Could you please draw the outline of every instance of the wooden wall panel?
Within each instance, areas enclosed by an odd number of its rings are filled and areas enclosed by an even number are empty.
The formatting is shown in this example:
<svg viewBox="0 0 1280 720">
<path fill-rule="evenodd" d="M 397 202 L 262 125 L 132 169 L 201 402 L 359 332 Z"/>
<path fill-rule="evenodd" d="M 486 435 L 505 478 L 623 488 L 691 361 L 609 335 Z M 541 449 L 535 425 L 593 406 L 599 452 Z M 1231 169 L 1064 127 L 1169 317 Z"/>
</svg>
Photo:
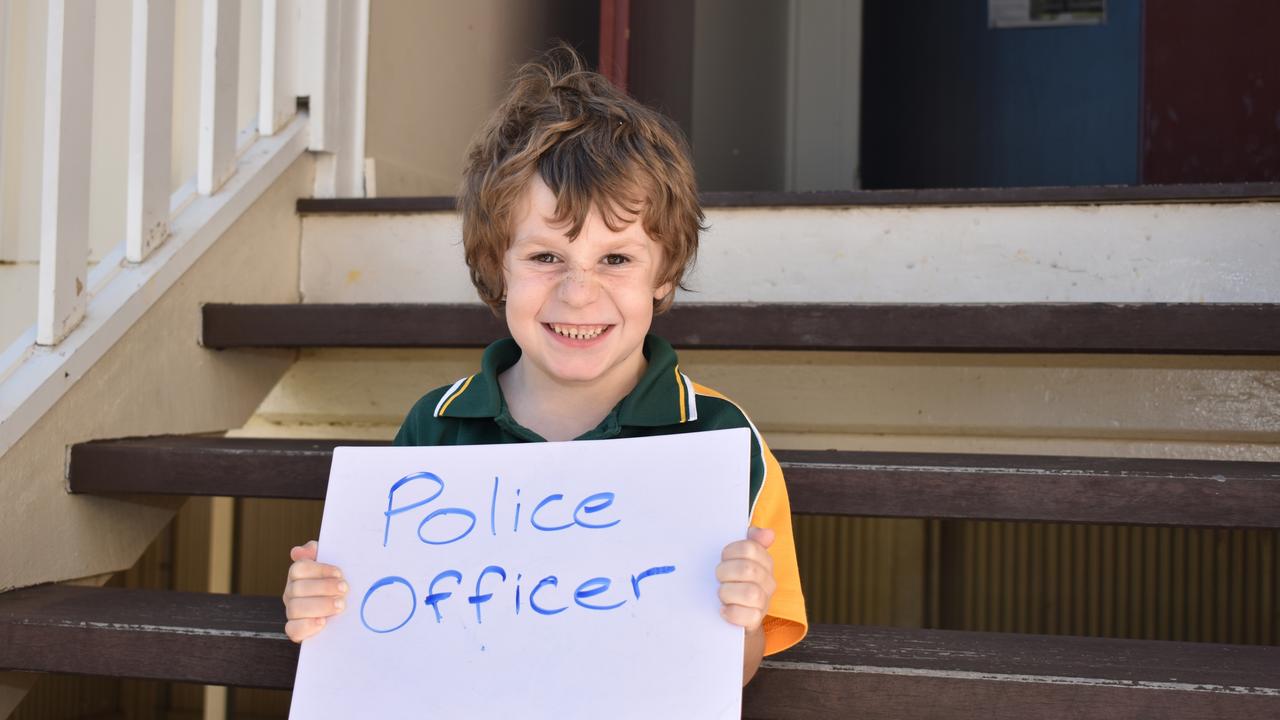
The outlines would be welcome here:
<svg viewBox="0 0 1280 720">
<path fill-rule="evenodd" d="M 1246 644 L 1280 644 L 1280 607 L 1276 602 L 1280 569 L 1280 532 L 1269 530 L 1231 530 L 954 521 L 942 523 L 941 586 L 939 594 L 940 626 L 947 629 L 1080 635 L 1126 638 Z"/>
</svg>

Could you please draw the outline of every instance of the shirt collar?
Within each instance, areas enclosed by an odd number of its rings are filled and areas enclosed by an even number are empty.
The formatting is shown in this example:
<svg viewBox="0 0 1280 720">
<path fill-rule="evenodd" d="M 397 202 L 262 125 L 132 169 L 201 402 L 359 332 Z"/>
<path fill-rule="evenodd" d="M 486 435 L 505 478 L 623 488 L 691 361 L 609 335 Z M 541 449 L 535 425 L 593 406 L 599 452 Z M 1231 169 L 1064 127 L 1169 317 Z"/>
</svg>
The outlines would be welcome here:
<svg viewBox="0 0 1280 720">
<path fill-rule="evenodd" d="M 675 351 L 665 340 L 651 334 L 646 336 L 643 349 L 647 362 L 645 373 L 635 387 L 614 409 L 601 425 L 612 425 L 652 427 L 679 424 L 697 419 L 697 405 L 691 381 L 680 372 Z M 496 341 L 487 347 L 482 357 L 480 372 L 455 383 L 441 400 L 435 414 L 439 416 L 458 418 L 498 418 L 504 411 L 504 401 L 497 377 L 521 357 L 521 349 L 510 337 Z"/>
</svg>

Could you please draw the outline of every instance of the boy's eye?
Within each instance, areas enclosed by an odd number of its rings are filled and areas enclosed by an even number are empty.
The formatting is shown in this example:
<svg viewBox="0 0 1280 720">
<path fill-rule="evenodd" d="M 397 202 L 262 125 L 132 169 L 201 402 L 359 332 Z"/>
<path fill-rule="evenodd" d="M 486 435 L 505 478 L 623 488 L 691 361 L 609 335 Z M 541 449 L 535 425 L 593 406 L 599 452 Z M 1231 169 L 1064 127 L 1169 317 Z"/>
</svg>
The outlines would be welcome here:
<svg viewBox="0 0 1280 720">
<path fill-rule="evenodd" d="M 557 262 L 558 258 L 554 255 L 550 253 L 539 253 L 532 256 L 530 259 L 537 263 L 544 263 L 549 264 Z"/>
<path fill-rule="evenodd" d="M 604 264 L 609 265 L 619 265 L 627 263 L 629 259 L 626 255 L 616 254 L 612 254 L 606 255 L 603 260 Z"/>
</svg>

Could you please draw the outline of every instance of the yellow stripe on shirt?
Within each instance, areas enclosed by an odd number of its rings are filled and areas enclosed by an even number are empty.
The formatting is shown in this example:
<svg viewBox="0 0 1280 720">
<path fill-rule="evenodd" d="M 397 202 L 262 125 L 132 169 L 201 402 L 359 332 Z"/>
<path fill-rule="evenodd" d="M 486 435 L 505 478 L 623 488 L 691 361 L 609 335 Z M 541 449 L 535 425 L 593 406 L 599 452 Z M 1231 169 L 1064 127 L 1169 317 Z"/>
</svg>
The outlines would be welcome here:
<svg viewBox="0 0 1280 720">
<path fill-rule="evenodd" d="M 683 423 L 687 421 L 686 389 L 684 386 L 683 380 L 678 365 L 674 369 L 675 377 L 678 390 L 680 417 L 680 422 Z"/>
<path fill-rule="evenodd" d="M 439 415 L 443 415 L 447 410 L 450 404 L 465 391 L 476 375 L 469 376 L 466 381 L 457 392 L 454 393 L 444 404 L 439 411 Z"/>
</svg>

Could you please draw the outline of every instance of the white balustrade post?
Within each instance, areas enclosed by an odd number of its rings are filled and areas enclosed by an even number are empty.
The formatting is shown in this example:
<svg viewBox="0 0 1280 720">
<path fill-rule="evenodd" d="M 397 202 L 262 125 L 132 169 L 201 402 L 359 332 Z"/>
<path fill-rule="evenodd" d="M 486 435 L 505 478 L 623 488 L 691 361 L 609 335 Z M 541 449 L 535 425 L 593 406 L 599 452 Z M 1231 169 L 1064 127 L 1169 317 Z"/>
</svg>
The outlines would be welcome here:
<svg viewBox="0 0 1280 720">
<path fill-rule="evenodd" d="M 239 47 L 239 0 L 204 0 L 202 30 L 200 115 L 197 161 L 197 191 L 205 195 L 213 194 L 234 172 L 236 157 L 236 124 Z"/>
<path fill-rule="evenodd" d="M 0 260 L 14 259 L 5 257 L 5 243 L 3 239 L 4 216 L 5 212 L 3 192 L 4 188 L 4 130 L 6 110 L 5 90 L 7 74 L 8 38 L 10 22 L 10 0 L 0 0 Z"/>
<path fill-rule="evenodd" d="M 315 14 L 313 26 L 316 34 L 312 42 L 316 43 L 314 52 L 309 60 L 315 64 L 309 104 L 311 120 L 311 131 L 309 149 L 313 151 L 332 152 L 338 143 L 339 125 L 340 83 L 339 64 L 341 59 L 340 0 L 314 0 L 314 6 L 310 8 Z"/>
<path fill-rule="evenodd" d="M 37 344 L 56 345 L 83 319 L 86 305 L 86 281 L 89 250 L 88 224 L 89 208 L 89 171 L 91 137 L 95 4 L 93 0 L 49 0 L 43 146 L 43 169 L 40 226 L 41 248 L 40 252 Z"/>
<path fill-rule="evenodd" d="M 321 73 L 312 89 L 312 115 L 313 131 L 310 149 L 321 152 L 316 159 L 314 197 L 364 197 L 364 146 L 369 17 L 370 7 L 368 0 L 326 0 L 320 19 L 322 29 L 317 35 L 324 38 L 317 65 Z"/>
<path fill-rule="evenodd" d="M 261 70 L 258 131 L 261 136 L 270 136 L 283 127 L 294 114 L 296 107 L 296 91 L 294 83 L 298 53 L 299 6 L 297 0 L 262 0 L 262 19 L 260 65 Z"/>
<path fill-rule="evenodd" d="M 174 7 L 170 0 L 133 0 L 128 179 L 126 207 L 126 260 L 136 263 L 142 262 L 168 235 L 169 226 L 172 93 L 174 34 Z"/>
</svg>

